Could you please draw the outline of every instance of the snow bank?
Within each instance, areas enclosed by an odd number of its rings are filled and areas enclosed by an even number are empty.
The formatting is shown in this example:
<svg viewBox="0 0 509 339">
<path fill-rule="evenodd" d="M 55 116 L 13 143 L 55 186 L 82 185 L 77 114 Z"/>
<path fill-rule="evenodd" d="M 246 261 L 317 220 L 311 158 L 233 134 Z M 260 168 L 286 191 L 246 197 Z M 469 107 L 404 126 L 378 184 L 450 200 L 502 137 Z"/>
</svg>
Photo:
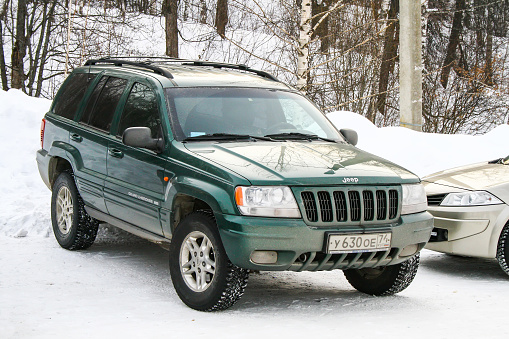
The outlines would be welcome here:
<svg viewBox="0 0 509 339">
<path fill-rule="evenodd" d="M 18 90 L 11 89 L 7 92 L 0 90 L 0 136 L 1 140 L 0 155 L 0 176 L 2 180 L 0 187 L 0 193 L 2 197 L 2 204 L 0 204 L 0 234 L 22 237 L 28 235 L 36 234 L 47 236 L 50 230 L 50 192 L 41 180 L 37 167 L 35 157 L 36 152 L 40 147 L 40 130 L 41 120 L 51 104 L 51 100 L 30 97 Z"/>
<path fill-rule="evenodd" d="M 364 150 L 382 157 L 401 165 L 422 177 L 441 170 L 469 164 L 497 159 L 509 155 L 509 125 L 501 125 L 484 135 L 474 136 L 457 134 L 453 135 L 447 134 L 435 134 L 418 132 L 401 127 L 388 127 L 378 128 L 361 115 L 355 113 L 343 111 L 328 113 L 328 118 L 335 124 L 338 129 L 349 128 L 356 130 L 359 135 L 358 147 Z"/>
</svg>

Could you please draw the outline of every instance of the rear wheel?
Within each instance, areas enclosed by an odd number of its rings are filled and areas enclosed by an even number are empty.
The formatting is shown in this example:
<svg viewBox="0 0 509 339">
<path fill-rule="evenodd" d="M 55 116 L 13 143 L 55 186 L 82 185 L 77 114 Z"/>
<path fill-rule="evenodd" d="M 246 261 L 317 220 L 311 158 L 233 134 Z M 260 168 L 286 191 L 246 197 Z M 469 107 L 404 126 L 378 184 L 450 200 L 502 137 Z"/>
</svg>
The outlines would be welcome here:
<svg viewBox="0 0 509 339">
<path fill-rule="evenodd" d="M 379 296 L 393 295 L 402 291 L 409 286 L 415 277 L 419 264 L 420 254 L 417 254 L 405 262 L 398 264 L 389 266 L 374 268 L 353 269 L 345 270 L 344 274 L 346 278 L 353 287 L 359 291 L 367 294 Z"/>
<path fill-rule="evenodd" d="M 201 212 L 194 212 L 187 216 L 178 226 L 174 232 L 170 246 L 170 257 L 169 262 L 172 281 L 175 289 L 181 300 L 191 308 L 202 311 L 211 311 L 222 310 L 230 307 L 243 295 L 248 279 L 248 270 L 237 267 L 230 262 L 222 245 L 215 221 L 212 215 Z"/>
<path fill-rule="evenodd" d="M 72 173 L 62 172 L 58 177 L 53 186 L 52 192 L 51 209 L 52 224 L 55 237 L 60 246 L 66 249 L 73 250 L 85 249 L 91 246 L 95 240 L 99 224 L 97 220 L 89 216 L 84 207 L 84 203 L 78 192 Z"/>
<path fill-rule="evenodd" d="M 498 244 L 497 249 L 497 255 L 496 257 L 500 266 L 505 273 L 509 275 L 509 221 L 504 227 L 501 233 Z"/>
</svg>

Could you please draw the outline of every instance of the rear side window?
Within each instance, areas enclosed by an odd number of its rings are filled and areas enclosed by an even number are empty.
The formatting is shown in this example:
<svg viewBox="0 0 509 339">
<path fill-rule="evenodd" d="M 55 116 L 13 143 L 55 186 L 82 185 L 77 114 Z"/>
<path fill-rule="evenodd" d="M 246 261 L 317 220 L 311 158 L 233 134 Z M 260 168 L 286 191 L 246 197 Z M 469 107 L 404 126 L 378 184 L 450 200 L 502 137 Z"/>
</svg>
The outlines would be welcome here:
<svg viewBox="0 0 509 339">
<path fill-rule="evenodd" d="M 102 79 L 96 87 L 93 92 L 90 99 L 81 121 L 91 126 L 104 131 L 109 131 L 114 113 L 117 106 L 128 81 L 124 79 L 113 77 L 108 77 L 107 80 Z M 105 81 L 103 86 L 100 85 Z"/>
<path fill-rule="evenodd" d="M 73 119 L 79 104 L 81 101 L 91 81 L 96 75 L 87 73 L 76 73 L 71 75 L 67 81 L 65 82 L 65 86 L 60 94 L 56 103 L 55 102 L 54 111 L 55 114 L 69 119 Z"/>
<path fill-rule="evenodd" d="M 156 138 L 160 136 L 161 121 L 157 101 L 156 95 L 152 89 L 147 86 L 140 83 L 135 83 L 126 102 L 121 118 L 118 131 L 118 135 L 121 136 L 127 127 L 149 127 L 152 133 L 152 137 Z"/>
<path fill-rule="evenodd" d="M 108 79 L 108 76 L 103 76 L 98 83 L 92 92 L 89 99 L 84 111 L 80 120 L 80 122 L 87 124 L 89 123 L 91 114 L 93 110 L 98 97 L 102 90 L 104 86 L 104 85 Z"/>
</svg>

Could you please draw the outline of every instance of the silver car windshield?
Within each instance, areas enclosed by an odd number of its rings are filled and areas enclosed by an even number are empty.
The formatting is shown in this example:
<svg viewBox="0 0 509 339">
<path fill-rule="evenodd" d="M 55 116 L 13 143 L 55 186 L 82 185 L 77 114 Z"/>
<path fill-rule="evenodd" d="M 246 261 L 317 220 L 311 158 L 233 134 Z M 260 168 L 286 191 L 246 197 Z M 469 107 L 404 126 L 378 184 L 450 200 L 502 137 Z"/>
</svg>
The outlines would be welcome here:
<svg viewBox="0 0 509 339">
<path fill-rule="evenodd" d="M 238 135 L 279 139 L 305 139 L 314 136 L 318 139 L 328 139 L 334 141 L 344 141 L 341 135 L 317 107 L 302 95 L 295 93 L 270 89 L 248 88 L 167 88 L 166 93 L 169 105 L 173 131 L 178 141 L 193 139 L 200 140 L 209 135 L 219 136 Z"/>
</svg>

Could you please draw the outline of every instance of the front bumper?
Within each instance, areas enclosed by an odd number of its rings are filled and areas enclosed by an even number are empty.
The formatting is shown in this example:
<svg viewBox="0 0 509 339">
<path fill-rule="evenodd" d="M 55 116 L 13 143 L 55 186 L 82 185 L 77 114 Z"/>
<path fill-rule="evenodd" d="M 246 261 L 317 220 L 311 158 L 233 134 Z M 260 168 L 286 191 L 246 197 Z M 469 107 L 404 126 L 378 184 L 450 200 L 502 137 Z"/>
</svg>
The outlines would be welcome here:
<svg viewBox="0 0 509 339">
<path fill-rule="evenodd" d="M 434 235 L 426 246 L 427 249 L 445 253 L 468 256 L 487 258 L 494 258 L 496 254 L 496 247 L 500 231 L 507 220 L 509 213 L 509 207 L 503 203 L 498 205 L 459 207 L 451 207 L 429 206 L 429 211 L 434 217 L 434 234 L 440 235 L 436 240 Z"/>
<path fill-rule="evenodd" d="M 273 271 L 292 270 L 296 271 L 311 270 L 326 270 L 371 267 L 383 266 L 396 264 L 404 261 L 422 249 L 429 239 L 433 225 L 432 216 L 426 212 L 401 216 L 397 223 L 366 228 L 357 226 L 311 227 L 307 225 L 300 219 L 264 218 L 229 215 L 215 215 L 224 247 L 231 262 L 239 267 L 256 270 Z M 391 248 L 386 251 L 340 254 L 324 254 L 324 245 L 327 234 L 332 232 L 343 233 L 360 234 L 378 232 L 392 232 Z M 277 262 L 273 264 L 258 264 L 250 260 L 251 253 L 256 250 L 277 252 Z"/>
</svg>

